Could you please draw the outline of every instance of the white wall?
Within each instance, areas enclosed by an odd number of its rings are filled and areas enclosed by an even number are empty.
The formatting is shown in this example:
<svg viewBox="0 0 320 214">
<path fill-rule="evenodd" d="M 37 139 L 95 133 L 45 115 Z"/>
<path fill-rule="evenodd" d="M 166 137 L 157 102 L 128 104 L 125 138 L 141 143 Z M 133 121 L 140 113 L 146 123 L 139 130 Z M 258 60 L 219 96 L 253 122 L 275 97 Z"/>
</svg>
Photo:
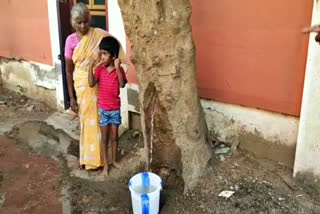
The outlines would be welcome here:
<svg viewBox="0 0 320 214">
<path fill-rule="evenodd" d="M 299 172 L 310 172 L 320 176 L 320 45 L 316 43 L 314 39 L 316 34 L 311 34 L 310 36 L 308 56 L 306 70 L 305 78 L 301 113 L 299 131 L 294 170 L 294 176 Z M 314 7 L 312 20 L 312 24 L 320 24 L 320 5 L 319 1 L 314 1 Z"/>
<path fill-rule="evenodd" d="M 64 110 L 64 102 L 63 87 L 62 74 L 61 61 L 57 58 L 60 53 L 59 31 L 58 19 L 58 15 L 57 0 L 47 0 L 48 4 L 49 27 L 50 31 L 50 36 L 51 46 L 52 52 L 53 64 L 55 68 L 55 72 L 57 73 L 56 90 L 56 99 L 57 104 L 56 108 L 61 111 Z M 70 20 L 65 20 L 68 21 Z"/>
<path fill-rule="evenodd" d="M 252 108 L 206 100 L 201 100 L 201 103 L 206 116 L 209 133 L 214 140 L 227 143 L 231 145 L 238 145 L 240 148 L 248 150 L 254 153 L 259 157 L 266 158 L 279 162 L 279 163 L 293 168 L 294 157 L 298 131 L 299 118 Z"/>
<path fill-rule="evenodd" d="M 109 33 L 111 34 L 119 40 L 124 50 L 125 53 L 126 51 L 126 35 L 124 25 L 120 8 L 117 0 L 109 0 L 108 3 L 108 9 Z M 127 89 L 127 85 L 126 87 L 121 89 L 120 91 L 121 103 L 121 109 L 122 123 L 119 129 L 119 134 L 123 133 L 125 130 L 129 128 L 129 123 L 128 106 Z"/>
<path fill-rule="evenodd" d="M 118 0 L 108 0 L 108 13 L 109 29 L 109 33 L 116 37 L 120 42 L 124 50 L 125 53 L 126 51 L 126 35 L 125 31 L 124 24 L 120 8 L 118 2 Z"/>
</svg>

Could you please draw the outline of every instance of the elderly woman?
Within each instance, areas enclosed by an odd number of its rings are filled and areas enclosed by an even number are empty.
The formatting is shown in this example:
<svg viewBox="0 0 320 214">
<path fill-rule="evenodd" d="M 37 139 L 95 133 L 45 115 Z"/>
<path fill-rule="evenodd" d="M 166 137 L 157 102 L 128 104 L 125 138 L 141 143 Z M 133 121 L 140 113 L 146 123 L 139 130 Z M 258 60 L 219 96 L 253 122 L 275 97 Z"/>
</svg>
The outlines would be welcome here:
<svg viewBox="0 0 320 214">
<path fill-rule="evenodd" d="M 76 32 L 68 36 L 65 47 L 65 53 L 67 76 L 68 89 L 70 98 L 70 105 L 72 110 L 78 113 L 80 120 L 81 133 L 80 136 L 80 168 L 90 169 L 94 169 L 104 165 L 104 162 L 102 152 L 105 152 L 100 140 L 101 136 L 98 121 L 97 92 L 97 87 L 90 88 L 88 84 L 88 71 L 90 63 L 97 60 L 98 56 L 98 45 L 102 38 L 109 35 L 107 32 L 101 29 L 90 27 L 90 12 L 85 4 L 79 3 L 74 6 L 71 11 L 71 22 L 73 27 Z"/>
</svg>

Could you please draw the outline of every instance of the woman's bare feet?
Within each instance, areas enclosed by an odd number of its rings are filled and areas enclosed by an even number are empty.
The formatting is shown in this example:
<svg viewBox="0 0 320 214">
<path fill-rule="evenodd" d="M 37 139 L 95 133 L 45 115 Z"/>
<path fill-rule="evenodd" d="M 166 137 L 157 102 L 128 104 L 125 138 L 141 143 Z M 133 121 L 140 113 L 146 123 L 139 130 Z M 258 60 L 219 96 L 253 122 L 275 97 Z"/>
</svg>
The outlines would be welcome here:
<svg viewBox="0 0 320 214">
<path fill-rule="evenodd" d="M 113 160 L 112 166 L 117 169 L 120 170 L 121 168 L 121 166 L 118 162 L 114 161 Z"/>
<path fill-rule="evenodd" d="M 107 167 L 106 168 L 106 165 L 103 169 L 102 173 L 101 171 L 101 176 L 106 177 L 108 177 L 109 172 L 107 171 L 109 170 L 107 165 Z"/>
<path fill-rule="evenodd" d="M 78 170 L 84 170 L 85 169 L 85 165 L 82 165 L 78 164 Z"/>
</svg>

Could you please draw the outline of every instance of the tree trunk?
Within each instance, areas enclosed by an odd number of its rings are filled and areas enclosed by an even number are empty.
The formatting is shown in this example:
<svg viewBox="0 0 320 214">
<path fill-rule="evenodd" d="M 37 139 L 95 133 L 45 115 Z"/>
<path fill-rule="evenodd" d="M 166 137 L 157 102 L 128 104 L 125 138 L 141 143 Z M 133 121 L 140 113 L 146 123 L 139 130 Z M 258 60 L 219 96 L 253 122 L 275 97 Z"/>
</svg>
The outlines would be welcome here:
<svg viewBox="0 0 320 214">
<path fill-rule="evenodd" d="M 142 127 L 144 135 L 148 169 L 161 174 L 166 184 L 181 188 L 185 187 L 185 191 L 194 186 L 199 178 L 205 171 L 211 155 L 207 141 L 207 129 L 202 110 L 200 104 L 196 82 L 195 50 L 192 38 L 190 23 L 191 8 L 189 0 L 119 0 L 119 4 L 122 11 L 127 35 L 133 44 L 132 51 L 132 61 L 136 67 L 139 90 L 139 97 L 141 108 Z"/>
</svg>

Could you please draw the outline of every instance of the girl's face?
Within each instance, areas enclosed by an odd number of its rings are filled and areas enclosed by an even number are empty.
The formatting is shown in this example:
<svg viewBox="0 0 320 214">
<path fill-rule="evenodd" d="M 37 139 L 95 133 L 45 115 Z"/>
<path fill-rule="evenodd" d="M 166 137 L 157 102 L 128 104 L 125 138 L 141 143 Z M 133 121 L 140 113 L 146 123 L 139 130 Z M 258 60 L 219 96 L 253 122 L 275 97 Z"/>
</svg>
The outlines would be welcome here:
<svg viewBox="0 0 320 214">
<path fill-rule="evenodd" d="M 90 24 L 90 18 L 87 16 L 79 16 L 75 18 L 74 18 L 73 22 L 73 26 L 76 31 L 77 32 L 82 34 L 83 35 L 87 34 L 88 30 L 89 32 Z"/>
<path fill-rule="evenodd" d="M 112 63 L 115 59 L 115 57 L 112 57 L 110 53 L 106 50 L 100 50 L 100 58 L 103 64 L 108 65 L 112 64 Z"/>
</svg>

